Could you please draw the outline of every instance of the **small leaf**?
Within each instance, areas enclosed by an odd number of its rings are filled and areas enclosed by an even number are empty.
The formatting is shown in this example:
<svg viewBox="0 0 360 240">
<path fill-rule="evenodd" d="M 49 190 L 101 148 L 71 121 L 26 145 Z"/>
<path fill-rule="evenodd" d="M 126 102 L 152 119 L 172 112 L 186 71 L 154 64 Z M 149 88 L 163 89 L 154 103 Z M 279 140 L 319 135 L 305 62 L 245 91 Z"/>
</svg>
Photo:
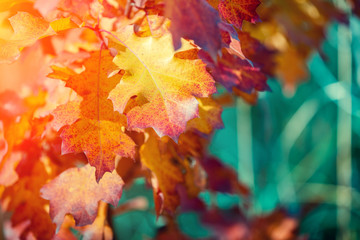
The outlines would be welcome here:
<svg viewBox="0 0 360 240">
<path fill-rule="evenodd" d="M 122 193 L 123 182 L 119 175 L 114 171 L 111 173 L 106 173 L 98 183 L 94 179 L 95 169 L 89 165 L 87 165 L 81 168 L 72 168 L 65 171 L 56 178 L 41 188 L 41 194 L 44 199 L 50 200 L 50 217 L 57 226 L 58 230 L 63 222 L 66 214 L 71 214 L 74 218 L 77 226 L 83 226 L 93 223 L 97 215 L 98 209 L 98 203 L 100 200 L 116 206 L 117 205 Z"/>
<path fill-rule="evenodd" d="M 254 23 L 258 21 L 259 17 L 256 12 L 256 8 L 262 3 L 258 0 L 220 0 L 218 6 L 219 11 L 223 18 L 225 18 L 228 22 L 232 24 L 236 27 L 240 29 L 242 25 L 243 20 L 245 20 Z"/>
</svg>

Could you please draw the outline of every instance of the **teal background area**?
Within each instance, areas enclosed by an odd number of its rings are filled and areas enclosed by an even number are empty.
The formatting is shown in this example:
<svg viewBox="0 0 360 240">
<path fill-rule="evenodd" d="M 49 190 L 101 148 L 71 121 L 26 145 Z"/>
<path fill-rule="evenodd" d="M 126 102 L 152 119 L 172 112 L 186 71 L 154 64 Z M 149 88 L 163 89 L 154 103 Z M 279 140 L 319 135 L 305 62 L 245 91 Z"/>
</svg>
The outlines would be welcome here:
<svg viewBox="0 0 360 240">
<path fill-rule="evenodd" d="M 297 90 L 291 95 L 282 91 L 281 83 L 273 78 L 269 82 L 272 92 L 261 93 L 258 104 L 252 107 L 238 99 L 235 106 L 225 108 L 222 115 L 225 127 L 214 134 L 210 148 L 210 152 L 239 173 L 240 180 L 248 185 L 253 193 L 252 204 L 249 210 L 249 215 L 260 215 L 270 212 L 279 207 L 284 207 L 290 215 L 298 219 L 300 232 L 308 235 L 310 239 L 360 239 L 360 181 L 359 177 L 360 163 L 360 36 L 360 21 L 353 16 L 348 29 L 334 24 L 328 30 L 327 38 L 322 49 L 328 59 L 323 59 L 318 53 L 314 53 L 308 62 L 309 72 L 309 79 L 298 86 Z M 153 210 L 152 191 L 146 187 L 144 181 L 137 181 L 131 188 L 125 190 L 121 202 L 140 195 L 145 196 L 150 204 L 148 210 L 129 212 L 115 217 L 113 222 L 115 233 L 118 239 L 143 239 L 155 237 L 156 229 L 164 225 L 161 216 L 157 221 Z M 203 238 L 211 235 L 211 230 L 202 226 L 196 214 L 188 213 L 179 216 L 178 220 L 181 230 L 189 236 L 195 238 Z M 213 198 L 220 208 L 230 208 L 241 203 L 241 198 L 223 193 L 212 196 L 206 192 L 200 196 L 208 202 Z M 344 36 L 338 33 L 342 31 L 347 32 Z M 304 214 L 304 208 L 311 208 Z"/>
</svg>

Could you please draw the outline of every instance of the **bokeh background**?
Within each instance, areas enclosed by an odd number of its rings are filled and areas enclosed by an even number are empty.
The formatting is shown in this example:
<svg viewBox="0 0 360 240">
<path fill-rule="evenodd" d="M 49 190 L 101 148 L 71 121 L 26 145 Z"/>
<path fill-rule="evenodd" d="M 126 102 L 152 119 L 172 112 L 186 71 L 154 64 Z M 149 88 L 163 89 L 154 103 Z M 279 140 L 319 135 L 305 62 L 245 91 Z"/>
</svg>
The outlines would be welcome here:
<svg viewBox="0 0 360 240">
<path fill-rule="evenodd" d="M 249 186 L 252 192 L 252 203 L 246 211 L 250 215 L 260 215 L 269 213 L 277 209 L 282 208 L 299 222 L 299 234 L 312 239 L 360 239 L 360 109 L 360 19 L 351 15 L 349 25 L 333 23 L 327 28 L 326 38 L 321 47 L 322 52 L 316 51 L 312 53 L 307 63 L 309 77 L 292 92 L 284 90 L 280 80 L 270 78 L 269 82 L 272 92 L 261 93 L 256 106 L 250 106 L 239 98 L 234 106 L 225 108 L 222 116 L 225 127 L 214 134 L 209 151 L 225 163 L 237 170 L 240 180 Z M 114 216 L 113 223 L 116 237 L 120 239 L 141 239 L 152 238 L 165 222 L 162 218 L 157 219 L 153 210 L 152 193 L 143 180 L 137 180 L 130 189 L 125 189 L 121 204 L 144 195 L 149 203 L 149 208 L 127 212 Z M 190 237 L 199 239 L 209 237 L 212 231 L 204 226 L 194 212 L 178 215 L 180 230 Z M 210 203 L 216 203 L 220 208 L 229 209 L 242 203 L 241 197 L 225 194 L 214 195 L 206 192 L 201 194 L 201 198 Z"/>
</svg>

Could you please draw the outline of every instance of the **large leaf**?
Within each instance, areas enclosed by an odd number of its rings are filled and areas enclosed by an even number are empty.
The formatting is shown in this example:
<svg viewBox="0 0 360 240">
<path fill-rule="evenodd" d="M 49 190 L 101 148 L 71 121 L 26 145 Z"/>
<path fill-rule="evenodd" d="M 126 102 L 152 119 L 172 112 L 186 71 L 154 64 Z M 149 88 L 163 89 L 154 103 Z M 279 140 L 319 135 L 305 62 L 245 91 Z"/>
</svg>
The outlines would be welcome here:
<svg viewBox="0 0 360 240">
<path fill-rule="evenodd" d="M 160 137 L 166 135 L 176 140 L 181 133 L 186 129 L 186 122 L 198 116 L 198 102 L 195 97 L 207 97 L 216 91 L 213 80 L 206 70 L 203 62 L 197 59 L 193 60 L 184 59 L 180 59 L 174 56 L 171 35 L 167 34 L 159 38 L 148 37 L 140 38 L 133 33 L 131 28 L 126 28 L 118 36 L 118 40 L 122 41 L 111 45 L 115 49 L 119 52 L 114 59 L 115 64 L 121 69 L 126 71 L 121 81 L 110 94 L 110 99 L 113 101 L 115 109 L 121 113 L 123 112 L 130 98 L 136 96 L 142 100 L 143 105 L 132 108 L 127 114 L 129 128 L 145 128 L 152 127 Z M 193 47 L 184 41 L 183 46 L 180 50 L 187 50 Z"/>
<path fill-rule="evenodd" d="M 223 49 L 221 59 L 219 56 L 217 63 L 213 62 L 209 55 L 202 51 L 201 50 L 199 54 L 203 60 L 207 63 L 212 75 L 216 81 L 222 84 L 228 91 L 232 91 L 234 88 L 240 90 L 244 92 L 250 93 L 254 90 L 261 91 L 270 90 L 266 82 L 267 78 L 265 74 L 261 72 L 259 68 L 253 67 L 248 61 L 241 59 L 236 56 L 231 54 Z"/>
<path fill-rule="evenodd" d="M 64 105 L 59 106 L 53 113 L 55 120 L 52 126 L 57 130 L 63 127 L 61 134 L 62 140 L 62 153 L 81 152 L 85 153 L 90 164 L 96 167 L 96 179 L 99 180 L 105 172 L 110 172 L 114 170 L 115 166 L 115 156 L 134 157 L 135 153 L 135 144 L 130 137 L 125 134 L 126 120 L 125 116 L 113 111 L 113 106 L 111 101 L 107 99 L 109 93 L 116 85 L 122 76 L 116 73 L 112 76 L 108 77 L 116 67 L 112 62 L 112 56 L 106 50 L 93 53 L 90 58 L 84 62 L 85 70 L 80 74 L 76 74 L 72 71 L 66 68 L 53 68 L 54 71 L 49 76 L 55 78 L 61 79 L 66 82 L 66 86 L 71 88 L 77 92 L 83 99 L 81 103 L 75 102 L 70 102 Z"/>
</svg>

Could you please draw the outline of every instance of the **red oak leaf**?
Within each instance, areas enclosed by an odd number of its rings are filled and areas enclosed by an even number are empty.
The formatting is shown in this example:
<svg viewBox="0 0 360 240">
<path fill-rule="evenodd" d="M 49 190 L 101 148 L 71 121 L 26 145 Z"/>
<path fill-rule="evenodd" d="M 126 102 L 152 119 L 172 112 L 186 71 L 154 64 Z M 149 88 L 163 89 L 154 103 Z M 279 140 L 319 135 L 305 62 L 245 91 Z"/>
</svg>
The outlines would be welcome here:
<svg viewBox="0 0 360 240">
<path fill-rule="evenodd" d="M 202 160 L 201 163 L 206 172 L 208 176 L 208 188 L 213 191 L 224 192 L 235 194 L 241 194 L 247 196 L 250 192 L 246 186 L 239 182 L 237 174 L 232 168 L 225 166 L 222 162 L 215 158 L 211 157 Z"/>
<path fill-rule="evenodd" d="M 221 16 L 236 27 L 240 29 L 242 25 L 243 20 L 245 20 L 254 23 L 259 20 L 259 17 L 256 12 L 256 8 L 262 3 L 258 0 L 219 0 L 218 7 Z"/>
<path fill-rule="evenodd" d="M 221 39 L 219 27 L 220 18 L 218 12 L 214 9 L 204 0 L 165 0 L 165 16 L 171 19 L 171 23 L 170 30 L 172 34 L 173 42 L 176 51 L 181 47 L 181 37 L 191 39 L 199 46 L 210 54 L 214 60 L 221 48 Z"/>
<path fill-rule="evenodd" d="M 261 72 L 259 68 L 253 67 L 247 60 L 243 60 L 234 55 L 232 55 L 223 49 L 222 53 L 222 57 L 218 58 L 218 62 L 214 63 L 211 59 L 205 52 L 201 51 L 199 52 L 199 56 L 206 62 L 210 72 L 214 79 L 223 85 L 228 91 L 232 91 L 233 88 L 236 88 L 240 90 L 245 92 L 250 93 L 254 90 L 261 91 L 270 90 L 266 82 L 267 78 L 266 75 Z"/>
</svg>

